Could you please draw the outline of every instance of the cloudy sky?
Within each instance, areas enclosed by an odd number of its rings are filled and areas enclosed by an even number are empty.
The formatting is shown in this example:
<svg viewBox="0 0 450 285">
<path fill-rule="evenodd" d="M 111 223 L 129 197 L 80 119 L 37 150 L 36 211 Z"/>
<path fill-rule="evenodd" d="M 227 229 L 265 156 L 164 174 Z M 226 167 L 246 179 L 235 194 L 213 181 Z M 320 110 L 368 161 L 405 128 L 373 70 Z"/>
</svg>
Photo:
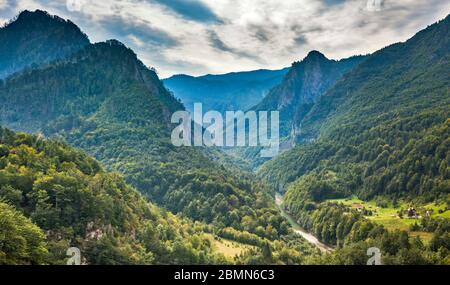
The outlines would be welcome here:
<svg viewBox="0 0 450 285">
<path fill-rule="evenodd" d="M 406 40 L 420 30 L 449 14 L 450 10 L 450 0 L 104 0 L 100 1 L 82 0 L 0 0 L 0 25 L 12 18 L 22 10 L 42 9 L 65 18 L 69 18 L 83 29 L 94 43 L 113 38 L 117 39 L 134 49 L 144 63 L 157 69 L 161 77 L 182 73 L 196 75 L 258 69 L 263 68 L 276 69 L 288 66 L 294 61 L 301 60 L 311 49 L 319 50 L 330 58 L 337 59 L 354 55 L 370 53 L 392 43 Z"/>
</svg>

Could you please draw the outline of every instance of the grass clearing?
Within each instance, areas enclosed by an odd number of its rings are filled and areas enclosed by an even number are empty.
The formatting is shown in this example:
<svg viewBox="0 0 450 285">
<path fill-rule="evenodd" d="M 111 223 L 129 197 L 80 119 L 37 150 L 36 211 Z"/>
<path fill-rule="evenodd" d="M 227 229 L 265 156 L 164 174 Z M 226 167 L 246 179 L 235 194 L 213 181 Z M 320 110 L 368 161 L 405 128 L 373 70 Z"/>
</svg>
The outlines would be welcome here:
<svg viewBox="0 0 450 285">
<path fill-rule="evenodd" d="M 424 209 L 429 210 L 430 210 L 433 212 L 431 216 L 434 217 L 440 217 L 448 219 L 450 219 L 450 210 L 447 210 L 447 208 L 446 204 L 443 203 L 439 204 L 431 203 L 424 206 Z"/>
<path fill-rule="evenodd" d="M 420 237 L 422 241 L 426 244 L 430 244 L 429 243 L 433 237 L 433 233 L 421 232 L 410 232 L 409 235 L 414 238 L 415 237 Z"/>
<path fill-rule="evenodd" d="M 374 222 L 381 224 L 387 229 L 391 231 L 399 230 L 408 231 L 410 230 L 410 226 L 416 224 L 414 223 L 418 223 L 418 219 L 400 219 L 399 217 L 385 216 L 378 216 L 374 217 L 368 217 L 368 219 Z"/>
<path fill-rule="evenodd" d="M 364 201 L 359 199 L 355 196 L 349 198 L 328 200 L 325 202 L 340 203 L 352 209 L 359 210 L 363 209 L 372 211 L 373 215 L 364 216 L 368 219 L 380 224 L 390 231 L 401 230 L 409 232 L 411 237 L 415 237 L 419 236 L 426 244 L 432 239 L 433 234 L 425 232 L 413 232 L 410 230 L 410 226 L 420 222 L 421 219 L 405 217 L 401 218 L 397 215 L 399 211 L 408 209 L 410 205 L 406 203 L 399 203 L 396 208 L 391 204 L 386 207 L 378 207 L 376 201 Z M 423 215 L 429 210 L 431 214 L 431 217 L 435 218 L 440 217 L 450 219 L 450 210 L 447 209 L 447 205 L 443 203 L 439 204 L 431 203 L 418 208 L 417 209 L 419 214 Z"/>
<path fill-rule="evenodd" d="M 213 239 L 213 246 L 216 251 L 222 254 L 227 258 L 231 258 L 232 259 L 241 254 L 255 247 L 253 247 L 253 246 L 221 238 L 217 239 Z"/>
</svg>

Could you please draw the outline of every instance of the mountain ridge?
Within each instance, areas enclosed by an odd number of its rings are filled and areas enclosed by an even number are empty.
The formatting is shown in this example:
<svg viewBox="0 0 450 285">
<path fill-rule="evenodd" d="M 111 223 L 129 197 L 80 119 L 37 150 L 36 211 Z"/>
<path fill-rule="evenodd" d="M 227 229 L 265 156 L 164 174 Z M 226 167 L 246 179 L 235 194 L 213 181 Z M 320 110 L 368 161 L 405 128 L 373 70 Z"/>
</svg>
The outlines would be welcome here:
<svg viewBox="0 0 450 285">
<path fill-rule="evenodd" d="M 359 168 L 358 172 L 365 168 L 357 164 L 375 163 L 379 155 L 390 157 L 390 165 L 394 168 L 393 157 L 409 149 L 408 140 L 420 140 L 420 132 L 426 133 L 441 125 L 445 127 L 450 97 L 448 87 L 450 80 L 446 71 L 450 61 L 449 39 L 450 17 L 447 18 L 417 33 L 414 37 L 403 43 L 394 44 L 374 53 L 358 66 L 347 74 L 321 97 L 302 121 L 302 127 L 297 135 L 297 147 L 263 166 L 260 171 L 277 189 L 284 188 L 309 172 L 325 171 L 327 163 L 336 168 L 345 162 Z M 373 187 L 368 185 L 369 189 L 359 189 L 357 194 L 370 197 L 376 192 Z M 379 180 L 373 168 L 366 176 L 375 176 L 371 184 L 382 183 L 386 186 L 388 182 Z M 350 183 L 343 188 L 349 196 L 353 190 L 355 185 Z M 356 177 L 345 177 L 347 171 L 341 169 L 343 183 Z M 365 147 L 370 155 L 362 153 L 359 147 Z M 445 144 L 445 131 L 444 136 L 438 139 Z M 380 168 L 382 164 L 374 164 L 374 168 Z M 397 174 L 391 172 L 389 180 Z M 431 153 L 422 153 L 427 158 Z M 418 148 L 415 155 L 421 152 Z M 431 46 L 429 42 L 437 42 Z M 398 156 L 395 161 L 400 161 Z"/>
<path fill-rule="evenodd" d="M 136 188 L 154 203 L 175 213 L 179 213 L 195 220 L 210 223 L 220 229 L 231 227 L 273 240 L 290 232 L 285 222 L 276 210 L 276 206 L 263 186 L 247 173 L 225 168 L 219 161 L 224 154 L 200 148 L 176 147 L 171 143 L 171 130 L 176 126 L 171 124 L 169 115 L 175 111 L 184 110 L 183 105 L 164 87 L 155 72 L 145 67 L 132 51 L 119 42 L 114 40 L 103 43 L 93 44 L 67 58 L 10 76 L 0 84 L 1 124 L 16 130 L 32 132 L 41 132 L 50 137 L 57 138 L 83 150 L 100 161 L 108 171 L 116 171 L 123 174 L 129 184 Z"/>
<path fill-rule="evenodd" d="M 33 12 L 26 10 L 18 15 L 15 20 L 10 22 L 0 29 L 0 40 L 3 44 L 0 47 L 0 79 L 31 66 L 44 64 L 59 59 L 63 58 L 83 48 L 90 44 L 88 37 L 75 24 L 68 20 L 65 20 L 57 16 L 52 16 L 45 11 L 37 10 Z"/>
<path fill-rule="evenodd" d="M 383 253 L 383 264 L 449 264 L 450 224 L 446 216 L 450 211 L 450 73 L 450 22 L 448 17 L 416 34 L 407 42 L 392 45 L 365 57 L 359 56 L 339 61 L 329 60 L 319 51 L 311 51 L 302 61 L 294 63 L 284 81 L 274 88 L 259 107 L 281 110 L 283 138 L 296 146 L 263 165 L 255 175 L 228 164 L 231 159 L 216 149 L 176 147 L 170 143 L 170 114 L 185 107 L 159 79 L 156 73 L 144 65 L 132 50 L 115 40 L 91 44 L 52 60 L 45 56 L 40 63 L 25 67 L 0 81 L 0 125 L 38 134 L 33 136 L 0 128 L 0 206 L 6 226 L 0 227 L 0 263 L 63 264 L 65 250 L 73 243 L 82 248 L 88 264 L 201 264 L 233 262 L 239 264 L 367 264 L 367 248 L 377 246 Z M 286 192 L 283 208 L 299 224 L 323 242 L 337 247 L 333 253 L 319 255 L 292 231 L 288 221 L 282 217 L 273 200 L 276 191 Z M 216 253 L 217 248 L 229 246 L 221 238 L 233 241 L 242 250 L 230 260 Z M 406 209 L 415 205 L 423 216 L 416 219 L 402 219 Z M 401 223 L 401 227 L 392 229 L 392 224 L 383 224 L 378 215 L 391 210 L 390 222 Z M 14 245 L 15 239 L 19 240 L 20 255 L 1 244 Z M 73 149 L 57 141 L 62 141 L 87 153 Z M 38 35 L 35 40 L 46 42 L 46 38 Z M 41 132 L 53 140 L 43 140 Z M 123 176 L 112 174 L 105 171 L 120 172 Z M 49 260 L 45 250 L 53 253 Z M 232 80 L 240 73 L 229 75 Z"/>
<path fill-rule="evenodd" d="M 346 73 L 363 61 L 365 57 L 361 56 L 356 56 L 337 61 L 328 59 L 325 55 L 317 51 L 311 51 L 304 59 L 298 62 L 294 62 L 288 73 L 280 84 L 274 87 L 266 97 L 259 104 L 252 108 L 254 110 L 276 110 L 280 111 L 281 136 L 286 137 L 297 134 L 299 123 L 305 114 L 307 114 L 319 97 Z"/>
<path fill-rule="evenodd" d="M 279 70 L 272 70 L 262 69 L 253 71 L 235 72 L 224 74 L 214 75 L 210 74 L 196 77 L 182 74 L 173 76 L 163 80 L 165 86 L 175 94 L 184 104 L 189 111 L 193 111 L 193 103 L 203 103 L 204 110 L 215 110 L 224 113 L 227 111 L 237 111 L 239 110 L 246 111 L 258 103 L 271 88 L 280 82 L 282 77 L 288 70 L 287 68 Z"/>
</svg>

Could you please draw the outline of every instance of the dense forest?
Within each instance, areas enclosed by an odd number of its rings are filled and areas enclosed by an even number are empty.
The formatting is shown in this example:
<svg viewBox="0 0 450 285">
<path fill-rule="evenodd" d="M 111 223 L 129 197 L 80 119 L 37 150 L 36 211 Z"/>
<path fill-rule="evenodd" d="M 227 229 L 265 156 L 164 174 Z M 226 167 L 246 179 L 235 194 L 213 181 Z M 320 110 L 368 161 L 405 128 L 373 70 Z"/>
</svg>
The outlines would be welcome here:
<svg viewBox="0 0 450 285">
<path fill-rule="evenodd" d="M 0 69 L 0 79 L 6 78 L 9 75 L 20 71 L 25 68 L 31 68 L 48 63 L 57 59 L 61 59 L 85 47 L 90 44 L 88 37 L 74 24 L 70 20 L 65 20 L 57 16 L 51 16 L 46 12 L 38 10 L 34 12 L 25 11 L 3 28 L 0 29 Z"/>
<path fill-rule="evenodd" d="M 239 230 L 245 230 L 274 239 L 286 233 L 287 224 L 283 222 L 270 196 L 264 191 L 264 187 L 247 174 L 224 168 L 221 164 L 214 161 L 221 158 L 211 159 L 211 153 L 199 148 L 177 148 L 170 143 L 170 114 L 184 108 L 164 87 L 154 72 L 143 65 L 132 51 L 116 40 L 89 46 L 66 60 L 55 62 L 44 67 L 25 71 L 4 80 L 0 87 L 0 98 L 3 103 L 1 117 L 3 124 L 16 130 L 31 132 L 41 132 L 47 136 L 54 136 L 86 151 L 102 162 L 109 169 L 124 174 L 126 180 L 152 200 L 175 213 L 182 213 L 191 218 L 216 225 L 220 228 L 231 226 Z"/>
<path fill-rule="evenodd" d="M 316 174 L 316 178 L 327 177 L 327 172 L 334 172 L 339 185 L 333 192 L 327 191 L 330 196 L 345 196 L 351 193 L 359 195 L 363 198 L 371 198 L 378 194 L 401 196 L 421 197 L 425 199 L 434 199 L 449 192 L 448 175 L 449 160 L 448 133 L 450 97 L 448 88 L 450 81 L 448 70 L 449 64 L 449 27 L 450 17 L 423 31 L 407 42 L 388 47 L 372 55 L 322 96 L 302 122 L 302 128 L 297 138 L 299 146 L 263 166 L 260 171 L 261 175 L 267 178 L 272 187 L 281 188 L 307 173 Z M 308 138 L 314 138 L 312 143 L 299 143 Z M 411 62 L 407 67 L 403 62 Z M 434 41 L 437 45 L 428 45 Z"/>
<path fill-rule="evenodd" d="M 304 118 L 296 138 L 298 146 L 260 167 L 259 174 L 276 190 L 286 192 L 286 208 L 304 227 L 311 230 L 323 241 L 344 247 L 336 256 L 339 264 L 340 252 L 352 254 L 352 248 L 360 246 L 370 240 L 375 243 L 393 235 L 361 216 L 350 214 L 338 205 L 327 205 L 328 200 L 346 198 L 354 195 L 366 201 L 374 199 L 419 206 L 432 202 L 449 205 L 450 200 L 450 141 L 449 136 L 450 118 L 450 79 L 448 71 L 450 66 L 449 17 L 419 33 L 407 42 L 393 45 L 371 55 L 321 96 Z M 447 258 L 449 235 L 448 220 L 440 219 L 431 222 L 438 225 L 429 248 L 441 252 L 438 258 Z M 431 252 L 428 256 L 418 255 L 423 260 L 410 263 L 433 263 L 435 258 Z M 425 250 L 405 242 L 404 247 L 417 252 Z M 396 257 L 390 262 L 407 263 L 391 251 Z M 363 227 L 363 233 L 357 231 Z"/>
<path fill-rule="evenodd" d="M 5 129 L 0 129 L 0 206 L 2 213 L 0 220 L 0 264 L 65 264 L 66 252 L 69 247 L 75 246 L 80 248 L 84 258 L 83 262 L 89 264 L 199 264 L 225 262 L 225 258 L 212 252 L 210 239 L 205 233 L 212 231 L 210 227 L 177 217 L 150 204 L 135 190 L 126 184 L 122 177 L 104 172 L 98 162 L 79 151 L 70 148 L 58 142 L 45 140 L 41 137 L 14 133 Z"/>
<path fill-rule="evenodd" d="M 90 45 L 68 57 L 34 68 L 26 69 L 0 82 L 1 124 L 15 130 L 37 133 L 69 144 L 84 150 L 97 159 L 110 171 L 120 172 L 129 183 L 152 201 L 170 211 L 209 225 L 220 235 L 228 237 L 231 230 L 235 240 L 246 240 L 241 236 L 250 235 L 257 250 L 275 242 L 273 256 L 284 242 L 279 240 L 291 235 L 289 224 L 279 213 L 272 198 L 265 190 L 265 186 L 257 181 L 251 174 L 240 171 L 238 167 L 224 167 L 233 161 L 219 151 L 196 148 L 176 148 L 170 142 L 170 114 L 178 110 L 183 110 L 183 106 L 160 82 L 154 70 L 148 68 L 139 61 L 135 53 L 116 40 Z M 247 257 L 258 258 L 254 252 Z M 155 258 L 161 263 L 167 259 Z M 17 21 L 24 20 L 20 15 Z M 294 241 L 299 238 L 290 236 Z"/>
<path fill-rule="evenodd" d="M 301 123 L 303 119 L 308 113 L 317 101 L 334 83 L 338 81 L 347 73 L 360 63 L 364 61 L 366 57 L 362 56 L 355 56 L 337 61 L 328 59 L 321 53 L 317 51 L 311 51 L 302 61 L 294 62 L 280 84 L 276 86 L 265 96 L 263 100 L 251 108 L 252 111 L 278 110 L 280 115 L 280 131 L 281 144 L 280 148 L 282 152 L 289 149 L 296 145 L 295 138 L 300 129 Z M 251 167 L 255 170 L 270 159 L 260 157 L 261 147 L 244 147 L 227 150 L 232 155 L 241 157 L 249 161 Z"/>
<path fill-rule="evenodd" d="M 383 253 L 383 264 L 450 264 L 450 73 L 450 17 L 425 29 L 406 42 L 393 45 L 372 54 L 338 61 L 328 59 L 316 50 L 286 71 L 264 71 L 198 78 L 183 88 L 198 84 L 203 88 L 224 87 L 213 80 L 247 77 L 250 90 L 267 89 L 279 82 L 253 110 L 273 109 L 281 111 L 282 154 L 269 161 L 259 158 L 257 148 L 227 149 L 195 147 L 175 147 L 170 141 L 172 113 L 185 109 L 184 104 L 160 80 L 155 70 L 144 65 L 133 51 L 117 40 L 91 44 L 85 34 L 73 23 L 42 11 L 25 11 L 0 30 L 0 59 L 0 264 L 66 264 L 66 249 L 76 246 L 82 250 L 83 264 L 367 264 L 367 248 L 378 247 Z M 296 233 L 295 226 L 301 227 L 332 248 L 332 252 L 322 252 Z M 277 192 L 284 195 L 284 203 L 279 205 L 294 221 L 287 220 L 273 199 Z M 226 102 L 211 100 L 225 109 L 234 91 L 225 95 Z"/>
<path fill-rule="evenodd" d="M 81 249 L 84 264 L 229 264 L 233 263 L 274 264 L 300 264 L 306 262 L 305 256 L 316 255 L 317 251 L 286 229 L 287 234 L 275 242 L 265 237 L 266 233 L 265 229 L 256 229 L 259 235 L 230 228 L 219 229 L 213 226 L 176 216 L 149 203 L 139 192 L 127 184 L 120 175 L 105 172 L 96 160 L 59 142 L 46 140 L 41 137 L 13 132 L 0 128 L 0 264 L 65 264 L 67 249 L 74 246 Z M 227 258 L 213 246 L 215 240 L 221 237 L 251 245 L 252 249 L 241 254 L 233 259 Z M 245 217 L 253 226 L 256 222 L 249 217 Z"/>
</svg>

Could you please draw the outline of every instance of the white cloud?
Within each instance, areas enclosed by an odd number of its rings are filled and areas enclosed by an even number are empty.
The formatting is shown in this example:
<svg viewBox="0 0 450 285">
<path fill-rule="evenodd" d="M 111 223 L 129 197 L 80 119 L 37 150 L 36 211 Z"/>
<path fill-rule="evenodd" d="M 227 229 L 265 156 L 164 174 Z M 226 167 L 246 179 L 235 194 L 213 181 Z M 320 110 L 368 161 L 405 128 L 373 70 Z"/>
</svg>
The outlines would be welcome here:
<svg viewBox="0 0 450 285">
<path fill-rule="evenodd" d="M 155 66 L 163 77 L 176 73 L 200 74 L 209 73 L 216 73 L 263 68 L 278 68 L 288 66 L 291 62 L 302 59 L 311 49 L 320 50 L 331 58 L 340 58 L 358 54 L 370 53 L 392 43 L 405 40 L 427 25 L 445 17 L 450 11 L 450 0 L 337 0 L 333 1 L 317 0 L 200 0 L 204 6 L 209 8 L 221 21 L 217 22 L 192 20 L 193 17 L 182 17 L 176 11 L 152 1 L 144 0 L 86 1 L 79 11 L 69 11 L 66 6 L 66 0 L 53 1 L 43 0 L 17 0 L 16 12 L 23 9 L 44 9 L 52 13 L 71 19 L 85 31 L 93 41 L 101 41 L 111 38 L 117 38 L 133 48 L 147 65 Z M 0 0 L 0 6 L 6 0 Z"/>
<path fill-rule="evenodd" d="M 6 7 L 8 3 L 8 0 L 0 0 L 0 10 Z"/>
<path fill-rule="evenodd" d="M 366 10 L 373 12 L 378 12 L 382 10 L 383 6 L 383 1 L 381 0 L 367 0 Z"/>
</svg>

